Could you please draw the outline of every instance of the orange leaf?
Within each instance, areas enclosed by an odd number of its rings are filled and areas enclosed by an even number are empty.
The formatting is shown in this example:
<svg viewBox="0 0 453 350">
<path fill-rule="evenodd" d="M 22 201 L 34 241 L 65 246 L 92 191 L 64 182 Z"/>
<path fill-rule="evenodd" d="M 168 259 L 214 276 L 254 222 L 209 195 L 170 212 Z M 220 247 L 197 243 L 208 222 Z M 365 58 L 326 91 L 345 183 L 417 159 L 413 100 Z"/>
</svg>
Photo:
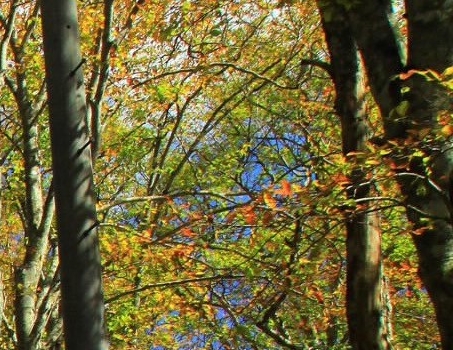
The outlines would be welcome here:
<svg viewBox="0 0 453 350">
<path fill-rule="evenodd" d="M 275 193 L 281 195 L 285 197 L 288 197 L 292 195 L 293 194 L 292 187 L 291 183 L 287 180 L 282 180 L 281 184 L 281 188 L 276 190 Z"/>
<path fill-rule="evenodd" d="M 186 255 L 185 254 L 184 250 L 180 249 L 178 249 L 173 252 L 173 258 L 182 258 Z"/>
<path fill-rule="evenodd" d="M 252 207 L 245 207 L 244 210 L 244 218 L 247 224 L 251 225 L 255 225 L 257 221 L 257 216 Z"/>
<path fill-rule="evenodd" d="M 402 73 L 399 75 L 399 79 L 401 80 L 405 80 L 409 79 L 412 75 L 419 73 L 419 71 L 411 69 L 412 70 L 410 70 L 406 73 Z"/>
<path fill-rule="evenodd" d="M 257 221 L 257 217 L 255 213 L 253 212 L 248 212 L 247 214 L 246 212 L 245 219 L 246 223 L 250 225 L 255 225 Z"/>
<path fill-rule="evenodd" d="M 321 291 L 315 291 L 314 290 L 313 295 L 317 300 L 318 302 L 322 304 L 324 303 L 324 299 L 323 295 Z"/>
<path fill-rule="evenodd" d="M 412 231 L 413 235 L 418 236 L 422 235 L 429 229 L 426 227 L 423 227 L 416 229 Z"/>
<path fill-rule="evenodd" d="M 441 132 L 445 137 L 449 137 L 453 135 L 453 126 L 451 125 L 446 125 L 442 127 Z"/>
<path fill-rule="evenodd" d="M 195 236 L 195 233 L 190 229 L 191 228 L 185 227 L 181 229 L 181 235 L 188 238 L 191 238 Z"/>
<path fill-rule="evenodd" d="M 343 187 L 343 186 L 345 187 L 351 184 L 350 180 L 346 175 L 342 174 L 337 174 L 333 176 L 333 181 L 337 184 Z"/>
</svg>

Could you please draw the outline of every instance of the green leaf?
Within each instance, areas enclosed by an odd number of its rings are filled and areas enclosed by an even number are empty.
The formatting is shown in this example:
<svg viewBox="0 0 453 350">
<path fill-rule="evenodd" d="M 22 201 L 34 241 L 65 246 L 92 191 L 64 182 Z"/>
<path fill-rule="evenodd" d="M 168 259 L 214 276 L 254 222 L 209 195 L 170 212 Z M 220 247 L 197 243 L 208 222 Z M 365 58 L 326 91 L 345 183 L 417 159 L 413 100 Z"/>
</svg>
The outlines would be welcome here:
<svg viewBox="0 0 453 350">
<path fill-rule="evenodd" d="M 407 100 L 403 100 L 395 109 L 397 113 L 400 117 L 402 117 L 406 116 L 407 113 L 410 105 L 408 101 Z"/>
</svg>

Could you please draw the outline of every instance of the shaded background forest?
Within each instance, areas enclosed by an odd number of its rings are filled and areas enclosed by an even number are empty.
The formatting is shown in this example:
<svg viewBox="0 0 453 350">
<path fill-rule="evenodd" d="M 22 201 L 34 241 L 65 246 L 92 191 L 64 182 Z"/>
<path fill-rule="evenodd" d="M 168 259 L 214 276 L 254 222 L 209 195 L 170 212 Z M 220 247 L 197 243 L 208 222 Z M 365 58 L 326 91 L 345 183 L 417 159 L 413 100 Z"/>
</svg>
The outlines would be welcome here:
<svg viewBox="0 0 453 350">
<path fill-rule="evenodd" d="M 335 89 L 332 81 L 330 59 L 315 1 L 123 1 L 79 2 L 81 33 L 89 127 L 93 157 L 109 343 L 116 349 L 344 349 L 349 345 L 345 304 L 346 252 L 345 219 L 364 204 L 348 196 L 353 165 L 343 153 L 340 120 L 335 110 Z M 0 349 L 16 348 L 20 330 L 35 338 L 39 349 L 50 349 L 62 340 L 58 269 L 58 251 L 53 214 L 52 173 L 43 66 L 42 37 L 38 1 L 0 1 L 0 166 L 1 171 L 0 254 L 1 260 Z M 395 345 L 403 349 L 434 349 L 439 342 L 435 319 L 426 290 L 418 278 L 416 254 L 394 173 L 394 163 L 388 159 L 388 151 L 371 143 L 358 154 L 366 180 L 372 184 L 373 205 L 365 210 L 379 212 L 384 266 L 384 298 Z M 364 100 L 371 137 L 383 134 L 379 113 L 367 88 Z M 399 6 L 395 6 L 393 23 L 403 43 L 406 29 Z M 26 295 L 31 304 L 24 310 L 17 305 L 18 295 Z M 18 277 L 17 271 L 31 271 Z M 25 321 L 18 324 L 19 312 Z"/>
</svg>

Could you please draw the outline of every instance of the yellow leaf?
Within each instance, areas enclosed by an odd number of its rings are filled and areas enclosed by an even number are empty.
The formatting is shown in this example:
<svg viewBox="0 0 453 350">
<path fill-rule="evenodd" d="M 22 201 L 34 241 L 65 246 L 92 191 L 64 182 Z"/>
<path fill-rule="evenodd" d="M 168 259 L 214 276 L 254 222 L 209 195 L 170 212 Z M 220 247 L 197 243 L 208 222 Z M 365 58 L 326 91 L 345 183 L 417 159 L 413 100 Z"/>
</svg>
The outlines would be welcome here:
<svg viewBox="0 0 453 350">
<path fill-rule="evenodd" d="M 263 197 L 263 199 L 266 205 L 271 208 L 274 209 L 277 207 L 277 203 L 275 199 L 273 197 L 269 192 L 264 192 Z"/>
<path fill-rule="evenodd" d="M 377 165 L 381 164 L 381 162 L 375 159 L 369 159 L 365 161 L 365 164 L 370 165 Z"/>
<path fill-rule="evenodd" d="M 447 69 L 446 68 L 442 74 L 444 77 L 453 76 L 453 66 L 449 67 Z"/>
</svg>

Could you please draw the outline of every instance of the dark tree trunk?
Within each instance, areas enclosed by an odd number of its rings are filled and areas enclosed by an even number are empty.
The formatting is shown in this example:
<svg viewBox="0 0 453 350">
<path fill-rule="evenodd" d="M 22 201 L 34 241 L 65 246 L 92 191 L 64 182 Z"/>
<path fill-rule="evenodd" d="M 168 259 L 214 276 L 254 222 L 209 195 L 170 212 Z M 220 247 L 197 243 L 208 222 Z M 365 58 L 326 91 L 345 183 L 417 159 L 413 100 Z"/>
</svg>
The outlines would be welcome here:
<svg viewBox="0 0 453 350">
<path fill-rule="evenodd" d="M 347 235 L 347 294 L 346 299 L 348 324 L 350 343 L 353 349 L 361 350 L 376 349 L 391 349 L 389 324 L 386 320 L 386 307 L 382 297 L 383 293 L 383 283 L 381 253 L 381 242 L 379 217 L 369 204 L 361 205 L 361 211 L 348 207 L 345 220 Z M 365 89 L 357 47 L 347 20 L 345 11 L 339 5 L 322 5 L 323 1 L 318 1 L 324 30 L 331 59 L 331 74 L 336 90 L 335 108 L 341 120 L 343 154 L 352 163 L 358 162 L 353 152 L 366 151 L 366 143 L 369 133 L 364 105 L 364 97 Z M 365 178 L 366 174 L 357 163 L 350 175 L 351 184 L 348 190 L 348 197 L 352 199 L 359 199 L 369 197 L 371 190 Z"/>
<path fill-rule="evenodd" d="M 80 48 L 76 4 L 75 0 L 43 0 L 41 4 L 48 97 L 54 178 L 54 183 L 59 241 L 60 265 L 65 348 L 69 350 L 90 350 L 105 349 L 103 320 L 104 310 L 101 283 L 101 270 L 98 239 L 96 231 L 96 216 L 91 164 L 90 143 L 87 134 L 85 95 L 82 70 L 83 64 Z"/>
<path fill-rule="evenodd" d="M 432 141 L 425 139 L 415 139 L 419 146 L 430 159 L 429 165 L 424 165 L 421 159 L 414 158 L 411 162 L 411 172 L 421 176 L 416 180 L 411 176 L 402 177 L 403 189 L 407 196 L 409 217 L 416 227 L 429 226 L 422 234 L 413 236 L 419 258 L 419 272 L 433 302 L 444 349 L 453 349 L 453 200 L 451 196 L 453 164 L 453 153 L 451 140 L 436 139 L 435 128 L 439 131 L 438 117 L 440 113 L 452 114 L 453 110 L 450 92 L 440 87 L 437 82 L 429 81 L 423 77 L 415 75 L 405 83 L 411 88 L 403 98 L 409 102 L 408 116 L 411 129 L 431 128 L 433 137 Z M 412 69 L 424 70 L 429 69 L 442 73 L 447 68 L 453 65 L 453 4 L 449 1 L 425 1 L 406 1 L 406 10 L 409 34 L 408 43 L 408 66 Z M 427 226 L 423 220 L 428 220 Z"/>
<path fill-rule="evenodd" d="M 445 69 L 453 65 L 453 5 L 452 1 L 408 0 L 406 4 L 406 15 L 408 27 L 408 68 L 403 70 L 401 57 L 398 48 L 396 36 L 391 27 L 388 15 L 389 1 L 361 1 L 348 6 L 348 16 L 356 41 L 365 63 L 368 79 L 373 95 L 381 110 L 387 140 L 392 140 L 393 145 L 402 145 L 393 149 L 394 160 L 407 168 L 397 174 L 402 191 L 406 198 L 407 214 L 416 231 L 413 236 L 419 259 L 419 272 L 433 302 L 441 337 L 443 349 L 453 349 L 453 216 L 451 192 L 451 173 L 453 169 L 453 154 L 451 142 L 435 132 L 440 129 L 438 122 L 439 114 L 443 111 L 448 114 L 452 112 L 450 93 L 439 87 L 439 83 L 416 74 L 402 82 L 397 78 L 400 73 L 409 69 L 424 71 L 430 69 L 440 73 Z M 403 101 L 408 107 L 407 111 L 400 116 L 394 108 Z M 400 85 L 405 85 L 409 90 L 401 96 Z M 425 136 L 421 130 L 430 130 L 430 134 Z M 419 151 L 418 156 L 413 152 Z"/>
</svg>

